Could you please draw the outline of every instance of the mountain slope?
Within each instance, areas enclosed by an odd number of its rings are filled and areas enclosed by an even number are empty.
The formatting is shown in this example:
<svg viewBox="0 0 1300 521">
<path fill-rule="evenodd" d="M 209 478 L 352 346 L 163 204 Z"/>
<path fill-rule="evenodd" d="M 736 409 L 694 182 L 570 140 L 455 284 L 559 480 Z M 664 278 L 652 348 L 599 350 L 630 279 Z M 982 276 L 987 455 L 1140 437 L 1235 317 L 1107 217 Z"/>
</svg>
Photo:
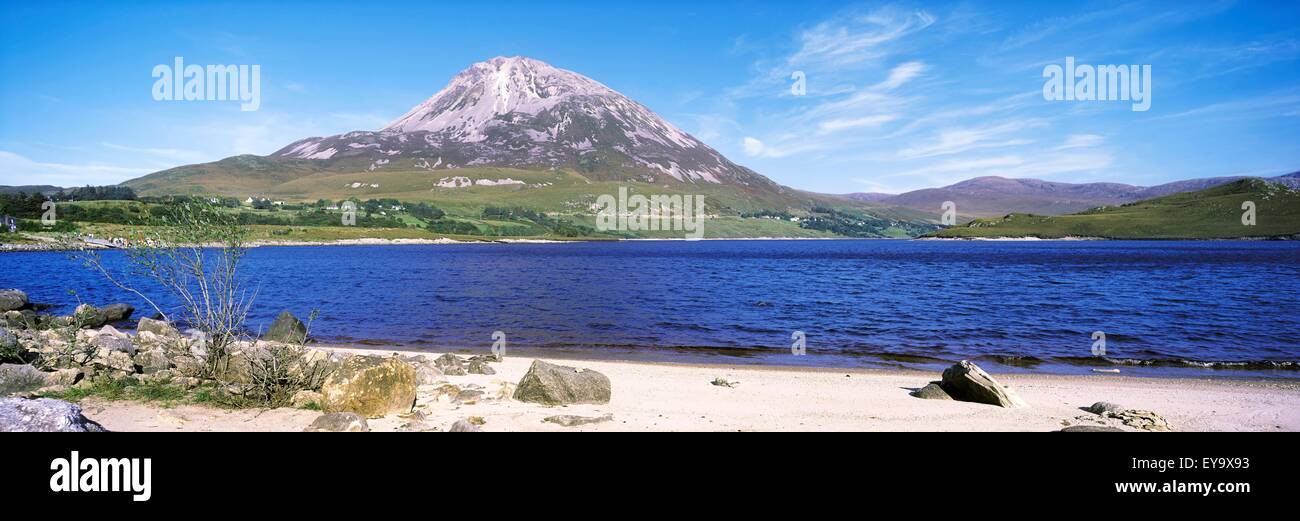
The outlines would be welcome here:
<svg viewBox="0 0 1300 521">
<path fill-rule="evenodd" d="M 1116 239 L 1222 239 L 1252 237 L 1300 237 L 1300 189 L 1289 187 L 1286 183 L 1252 179 L 1241 179 L 1230 183 L 1198 191 L 1170 195 L 1119 206 L 1102 207 L 1079 213 L 1060 216 L 1047 216 L 1016 213 L 998 218 L 977 219 L 963 226 L 944 229 L 931 235 L 936 237 L 959 238 L 1035 237 L 1040 238 L 1097 237 Z M 1256 204 L 1256 225 L 1248 226 L 1242 224 L 1242 206 L 1247 200 Z"/>
<path fill-rule="evenodd" d="M 978 217 L 1002 216 L 1011 213 L 1027 213 L 1045 215 L 1060 215 L 1078 212 L 1101 206 L 1124 204 L 1172 194 L 1202 190 L 1244 179 L 1252 179 L 1245 176 L 1220 177 L 1184 180 L 1150 187 L 1145 187 L 1114 183 L 1095 183 L 1077 184 L 1045 181 L 1034 179 L 1011 179 L 993 176 L 986 176 L 963 181 L 946 187 L 916 190 L 897 195 L 874 194 L 848 194 L 849 198 L 938 213 L 945 201 L 954 201 L 959 215 Z M 1267 179 L 1273 182 L 1300 189 L 1300 172 Z"/>
</svg>

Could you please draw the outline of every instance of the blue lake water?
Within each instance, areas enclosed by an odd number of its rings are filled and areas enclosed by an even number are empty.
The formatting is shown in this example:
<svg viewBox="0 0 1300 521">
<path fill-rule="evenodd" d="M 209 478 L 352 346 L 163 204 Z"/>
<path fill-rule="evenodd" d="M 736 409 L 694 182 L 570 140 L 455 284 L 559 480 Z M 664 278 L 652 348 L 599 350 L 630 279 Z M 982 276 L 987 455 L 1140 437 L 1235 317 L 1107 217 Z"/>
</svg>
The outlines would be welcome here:
<svg viewBox="0 0 1300 521">
<path fill-rule="evenodd" d="M 489 352 L 494 331 L 505 331 L 509 349 L 620 358 L 849 367 L 932 367 L 968 357 L 1015 371 L 1086 372 L 1101 366 L 1121 367 L 1125 374 L 1181 373 L 1300 377 L 1300 242 L 1032 242 L 837 240 L 833 241 L 639 241 L 614 243 L 268 247 L 250 250 L 243 272 L 259 294 L 249 324 L 261 330 L 284 308 L 304 318 L 314 309 L 321 311 L 312 332 L 321 342 Z M 37 302 L 57 304 L 51 312 L 68 313 L 79 299 L 92 303 L 128 302 L 147 315 L 146 304 L 117 289 L 63 253 L 0 253 L 0 287 L 21 287 Z M 806 356 L 791 354 L 791 334 L 799 330 L 806 335 Z M 1106 333 L 1106 358 L 1093 356 L 1093 331 Z M 122 263 L 120 252 L 107 252 L 110 263 Z"/>
</svg>

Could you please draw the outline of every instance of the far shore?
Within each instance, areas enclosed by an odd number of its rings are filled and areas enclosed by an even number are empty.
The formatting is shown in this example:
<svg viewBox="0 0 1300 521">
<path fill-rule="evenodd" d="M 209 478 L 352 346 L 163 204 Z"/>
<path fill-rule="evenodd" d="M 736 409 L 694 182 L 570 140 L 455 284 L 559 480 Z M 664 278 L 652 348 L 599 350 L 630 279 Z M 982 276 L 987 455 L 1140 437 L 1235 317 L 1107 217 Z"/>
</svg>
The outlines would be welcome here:
<svg viewBox="0 0 1300 521">
<path fill-rule="evenodd" d="M 1300 431 L 1300 382 L 1286 381 L 1191 378 L 1138 378 L 1107 374 L 1088 375 L 994 374 L 995 378 L 1028 401 L 1030 407 L 1011 409 L 975 403 L 915 398 L 908 393 L 940 378 L 936 371 L 832 369 L 558 359 L 553 362 L 601 372 L 610 378 L 613 390 L 610 404 L 549 407 L 502 398 L 466 403 L 437 401 L 435 385 L 420 386 L 416 404 L 428 423 L 446 430 L 455 421 L 472 418 L 488 431 L 1054 431 L 1069 426 L 1108 426 L 1130 431 L 1134 428 L 1083 410 L 1094 402 L 1107 401 L 1160 414 L 1175 431 Z M 168 408 L 142 403 L 87 399 L 81 403 L 88 417 L 114 431 L 301 431 L 321 413 L 303 409 L 229 410 L 189 404 Z M 508 355 L 503 362 L 493 364 L 496 375 L 449 376 L 447 382 L 462 387 L 480 388 L 489 396 L 500 395 L 523 376 L 534 358 Z M 556 414 L 611 419 L 573 428 L 542 421 Z M 373 431 L 394 431 L 410 420 L 394 415 L 367 421 Z M 318 348 L 354 354 L 381 355 L 412 352 L 377 348 Z M 731 387 L 712 383 L 723 380 Z"/>
</svg>

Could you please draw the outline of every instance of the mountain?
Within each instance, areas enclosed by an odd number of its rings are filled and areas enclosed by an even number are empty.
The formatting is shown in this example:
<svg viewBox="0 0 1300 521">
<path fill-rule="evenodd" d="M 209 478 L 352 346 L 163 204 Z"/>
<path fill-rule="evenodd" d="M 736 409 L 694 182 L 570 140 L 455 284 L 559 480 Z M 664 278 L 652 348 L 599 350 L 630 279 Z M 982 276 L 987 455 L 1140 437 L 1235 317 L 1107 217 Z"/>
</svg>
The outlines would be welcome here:
<svg viewBox="0 0 1300 521">
<path fill-rule="evenodd" d="M 1256 238 L 1300 238 L 1300 188 L 1292 187 L 1287 179 L 1269 180 L 1246 178 L 1198 191 L 1178 193 L 1118 206 L 1101 207 L 1070 215 L 1050 216 L 1015 213 L 1001 217 L 977 219 L 963 226 L 948 228 L 936 232 L 931 236 L 947 238 L 1043 238 L 1096 237 L 1114 239 L 1225 239 L 1251 237 Z M 1256 224 L 1250 227 L 1242 224 L 1245 201 L 1255 202 Z"/>
<path fill-rule="evenodd" d="M 1012 179 L 987 175 L 944 187 L 917 190 L 897 195 L 877 194 L 847 194 L 852 199 L 939 213 L 945 201 L 955 202 L 959 215 L 979 217 L 1001 216 L 1013 213 L 1027 213 L 1045 215 L 1060 215 L 1078 212 L 1101 206 L 1118 205 L 1173 194 L 1202 190 L 1250 178 L 1243 176 L 1221 177 L 1184 180 L 1150 187 L 1145 187 L 1114 183 L 1098 183 L 1076 184 L 1027 179 Z M 1273 182 L 1300 189 L 1300 171 L 1282 176 L 1267 179 Z"/>
<path fill-rule="evenodd" d="M 316 169 L 365 171 L 388 170 L 450 171 L 485 166 L 522 169 L 574 169 L 590 180 L 632 180 L 658 184 L 705 183 L 738 185 L 778 191 L 789 190 L 735 163 L 638 103 L 600 83 L 579 74 L 524 57 L 499 57 L 473 65 L 456 75 L 446 87 L 378 131 L 353 131 L 335 136 L 304 138 L 273 153 L 266 159 L 315 160 Z M 163 172 L 127 183 L 140 186 Z M 304 167 L 301 163 L 285 162 L 292 167 Z"/>
<path fill-rule="evenodd" d="M 377 132 L 354 132 L 338 136 L 302 139 L 271 155 L 278 157 L 313 159 L 363 157 L 376 161 L 400 158 L 411 161 L 413 166 L 448 167 L 488 165 L 522 168 L 573 168 L 596 174 L 597 179 L 624 179 L 630 177 L 649 183 L 661 182 L 712 183 L 773 185 L 771 181 L 736 164 L 635 101 L 587 77 L 530 58 L 497 58 L 476 64 L 456 75 L 445 88 Z"/>
<path fill-rule="evenodd" d="M 518 204 L 548 211 L 570 211 L 588 206 L 596 194 L 615 193 L 618 185 L 629 185 L 634 191 L 706 195 L 712 212 L 735 214 L 768 210 L 782 212 L 846 206 L 907 219 L 917 218 L 917 212 L 881 209 L 876 205 L 790 189 L 734 162 L 635 101 L 590 78 L 525 57 L 499 57 L 473 65 L 454 76 L 445 87 L 381 129 L 298 140 L 267 156 L 237 156 L 210 163 L 172 168 L 123 183 L 143 195 L 203 193 L 241 197 L 258 196 L 297 200 L 385 197 L 442 202 L 450 206 L 481 207 L 488 204 Z"/>
<path fill-rule="evenodd" d="M 63 188 L 50 185 L 22 185 L 18 186 L 0 186 L 0 194 L 7 195 L 22 193 L 26 194 L 35 193 L 40 193 L 48 196 L 59 192 Z"/>
</svg>

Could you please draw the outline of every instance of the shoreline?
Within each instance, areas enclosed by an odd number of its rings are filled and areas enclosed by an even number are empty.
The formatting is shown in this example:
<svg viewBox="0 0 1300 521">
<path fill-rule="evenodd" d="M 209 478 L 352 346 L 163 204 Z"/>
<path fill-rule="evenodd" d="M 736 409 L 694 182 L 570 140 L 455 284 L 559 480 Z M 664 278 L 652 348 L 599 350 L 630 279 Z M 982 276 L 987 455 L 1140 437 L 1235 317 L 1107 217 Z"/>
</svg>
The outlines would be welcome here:
<svg viewBox="0 0 1300 521">
<path fill-rule="evenodd" d="M 1055 375 L 992 373 L 996 379 L 1025 399 L 1029 407 L 1012 409 L 967 402 L 920 399 L 908 393 L 940 378 L 938 372 L 855 369 L 797 368 L 548 358 L 542 359 L 596 371 L 609 377 L 613 393 L 609 404 L 580 404 L 552 407 L 500 398 L 464 403 L 439 401 L 434 385 L 420 386 L 416 403 L 429 424 L 446 428 L 459 419 L 478 418 L 484 431 L 1052 431 L 1068 426 L 1116 427 L 1130 432 L 1137 429 L 1083 410 L 1095 402 L 1108 401 L 1161 414 L 1176 431 L 1300 431 L 1300 382 L 1186 378 L 1147 378 L 1110 375 Z M 92 398 L 82 401 L 86 416 L 113 431 L 301 431 L 321 413 L 302 409 L 231 410 L 195 405 L 164 406 L 137 402 L 106 401 Z M 447 376 L 450 384 L 497 396 L 520 380 L 534 358 L 510 355 L 494 365 L 497 375 Z M 598 418 L 611 414 L 613 419 L 567 428 L 543 420 L 556 414 Z M 367 420 L 372 431 L 395 431 L 410 420 L 395 415 Z M 324 351 L 382 356 L 394 353 L 412 354 L 407 350 L 321 347 Z M 710 383 L 725 378 L 731 388 Z M 421 353 L 430 359 L 437 353 Z"/>
<path fill-rule="evenodd" d="M 903 361 L 878 354 L 870 359 L 871 365 L 844 366 L 784 363 L 768 359 L 752 358 L 719 350 L 674 360 L 670 357 L 636 356 L 639 350 L 649 354 L 652 348 L 636 348 L 612 350 L 515 347 L 510 349 L 511 355 L 545 359 L 618 363 L 677 365 L 705 367 L 739 367 L 776 370 L 837 372 L 852 371 L 877 372 L 882 374 L 905 373 L 931 373 L 953 364 L 955 360 L 933 359 L 922 361 Z M 1071 364 L 1063 361 L 1045 360 L 1032 366 L 1007 364 L 991 358 L 974 357 L 969 359 L 1004 374 L 1058 376 L 1099 376 L 1156 379 L 1186 379 L 1300 382 L 1300 369 L 1240 369 L 1231 366 L 1231 361 L 1183 361 L 1181 366 L 1166 360 L 1151 360 L 1147 366 L 1135 363 Z M 441 346 L 426 348 L 377 342 L 369 343 L 362 342 L 312 344 L 313 348 L 332 350 L 395 352 L 407 354 L 453 353 L 466 356 L 491 354 L 485 349 Z M 1267 363 L 1298 365 L 1296 361 L 1268 361 Z M 1224 364 L 1223 368 L 1208 367 L 1204 364 Z"/>
<path fill-rule="evenodd" d="M 626 238 L 588 239 L 576 238 L 563 240 L 531 238 L 507 239 L 487 237 L 467 240 L 442 237 L 435 239 L 413 238 L 386 239 L 382 238 L 361 238 L 326 241 L 276 241 L 256 240 L 245 244 L 245 248 L 280 247 L 347 246 L 467 245 L 478 244 L 555 244 L 641 242 L 741 241 L 934 241 L 1009 242 L 1139 242 L 1155 241 L 1172 242 L 1182 241 L 1205 242 L 1283 242 L 1294 240 L 1289 237 L 1251 237 L 1202 239 L 1192 238 L 1115 239 L 1100 237 L 1037 238 L 1033 237 L 936 237 L 920 236 L 895 238 L 889 237 L 762 237 L 692 238 Z M 54 243 L 43 242 L 39 243 L 0 243 L 0 253 L 76 251 L 76 248 L 66 248 Z M 92 250 L 113 250 L 120 249 L 96 244 L 87 244 Z"/>
</svg>

